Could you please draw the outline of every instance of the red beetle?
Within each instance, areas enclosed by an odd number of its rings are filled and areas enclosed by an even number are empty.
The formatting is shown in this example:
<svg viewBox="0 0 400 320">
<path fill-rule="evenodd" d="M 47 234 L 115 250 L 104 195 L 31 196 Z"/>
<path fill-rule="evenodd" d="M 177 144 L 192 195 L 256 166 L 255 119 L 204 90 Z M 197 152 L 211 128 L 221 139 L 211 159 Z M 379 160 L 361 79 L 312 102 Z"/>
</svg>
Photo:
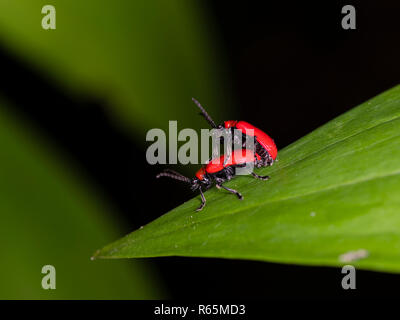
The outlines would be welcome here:
<svg viewBox="0 0 400 320">
<path fill-rule="evenodd" d="M 201 105 L 196 99 L 192 98 L 193 102 L 198 106 L 202 114 L 211 126 L 216 129 L 232 129 L 232 135 L 234 129 L 241 131 L 243 135 L 242 141 L 246 141 L 246 136 L 254 136 L 254 140 L 255 152 L 261 157 L 261 161 L 259 162 L 258 167 L 263 167 L 272 165 L 277 156 L 277 148 L 274 142 L 274 140 L 261 130 L 247 122 L 243 121 L 239 121 L 231 120 L 225 121 L 223 125 L 222 124 L 217 126 L 212 119 Z M 247 144 L 243 143 L 242 147 L 245 148 Z"/>
<path fill-rule="evenodd" d="M 214 182 L 218 189 L 222 188 L 236 195 L 241 201 L 244 197 L 237 191 L 223 185 L 224 182 L 232 179 L 236 174 L 236 168 L 241 167 L 245 167 L 247 164 L 252 163 L 257 167 L 262 160 L 262 159 L 259 155 L 250 150 L 243 149 L 233 150 L 229 163 L 227 165 L 226 156 L 223 155 L 210 161 L 199 170 L 198 170 L 193 179 L 186 177 L 179 173 L 169 169 L 167 169 L 155 177 L 159 178 L 164 176 L 191 184 L 192 191 L 199 190 L 200 192 L 202 202 L 200 207 L 196 211 L 202 210 L 206 203 L 206 200 L 203 191 L 209 189 Z M 253 177 L 262 180 L 268 180 L 270 176 L 260 176 L 252 172 Z"/>
</svg>

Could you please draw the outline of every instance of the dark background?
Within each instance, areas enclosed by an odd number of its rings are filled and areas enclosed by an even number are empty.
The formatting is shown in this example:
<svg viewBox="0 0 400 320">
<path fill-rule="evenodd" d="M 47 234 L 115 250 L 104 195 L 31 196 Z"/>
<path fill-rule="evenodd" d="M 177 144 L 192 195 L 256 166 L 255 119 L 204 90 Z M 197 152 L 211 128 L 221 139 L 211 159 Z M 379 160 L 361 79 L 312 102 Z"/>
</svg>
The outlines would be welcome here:
<svg viewBox="0 0 400 320">
<path fill-rule="evenodd" d="M 214 120 L 242 119 L 262 128 L 276 140 L 279 150 L 335 117 L 381 92 L 399 84 L 400 66 L 399 23 L 400 5 L 398 1 L 364 1 L 355 2 L 286 2 L 279 4 L 271 2 L 208 1 L 203 2 L 215 33 L 220 42 L 226 62 L 229 82 L 225 84 L 235 97 L 235 102 L 226 118 Z M 154 177 L 162 168 L 148 165 L 145 158 L 145 147 L 136 143 L 113 124 L 106 116 L 102 102 L 89 97 L 76 101 L 35 71 L 8 53 L 0 44 L 1 91 L 26 118 L 60 146 L 74 159 L 87 175 L 112 202 L 127 221 L 126 233 L 153 220 L 194 195 L 184 187 L 171 181 L 156 181 Z M 199 258 L 159 258 L 149 260 L 156 265 L 172 297 L 189 298 L 199 297 L 244 298 L 281 297 L 328 297 L 345 298 L 394 295 L 400 284 L 400 276 L 357 270 L 357 290 L 344 291 L 341 287 L 342 275 L 339 268 L 325 268 L 294 266 L 258 262 Z M 346 4 L 355 5 L 357 14 L 357 30 L 343 30 L 341 26 L 341 7 Z M 141 202 L 136 204 L 132 199 L 133 192 Z M 154 193 L 158 200 L 154 202 Z"/>
</svg>

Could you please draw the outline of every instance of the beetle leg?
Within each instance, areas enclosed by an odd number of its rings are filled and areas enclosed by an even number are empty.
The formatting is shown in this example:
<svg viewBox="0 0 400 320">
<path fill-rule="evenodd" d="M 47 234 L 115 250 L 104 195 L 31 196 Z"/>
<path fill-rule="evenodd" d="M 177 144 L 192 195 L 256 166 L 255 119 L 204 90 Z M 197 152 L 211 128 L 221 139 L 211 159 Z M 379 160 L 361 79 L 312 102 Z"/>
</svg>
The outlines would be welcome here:
<svg viewBox="0 0 400 320">
<path fill-rule="evenodd" d="M 253 172 L 252 173 L 251 172 L 252 176 L 256 178 L 257 179 L 264 180 L 268 180 L 271 178 L 268 176 L 260 176 Z"/>
<path fill-rule="evenodd" d="M 255 165 L 258 169 L 259 168 L 262 166 L 262 160 L 258 160 L 257 157 L 256 149 L 255 147 L 254 152 Z"/>
<path fill-rule="evenodd" d="M 200 193 L 202 202 L 199 208 L 195 210 L 197 211 L 201 211 L 204 207 L 206 203 L 206 200 L 204 195 L 201 189 L 201 188 L 199 189 Z"/>
<path fill-rule="evenodd" d="M 243 196 L 237 191 L 233 189 L 227 187 L 221 184 L 219 184 L 219 188 L 223 188 L 228 191 L 234 194 L 238 197 L 239 200 L 243 200 Z"/>
</svg>

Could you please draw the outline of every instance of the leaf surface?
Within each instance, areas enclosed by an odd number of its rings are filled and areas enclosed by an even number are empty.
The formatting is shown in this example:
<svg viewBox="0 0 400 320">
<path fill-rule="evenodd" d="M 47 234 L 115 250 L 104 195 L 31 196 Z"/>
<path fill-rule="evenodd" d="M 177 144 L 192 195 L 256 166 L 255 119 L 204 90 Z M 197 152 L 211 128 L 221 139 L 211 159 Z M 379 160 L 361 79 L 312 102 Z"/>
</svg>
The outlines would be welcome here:
<svg viewBox="0 0 400 320">
<path fill-rule="evenodd" d="M 272 167 L 256 170 L 258 174 L 272 176 L 270 181 L 258 181 L 249 176 L 239 176 L 227 183 L 228 187 L 239 190 L 244 196 L 244 201 L 238 201 L 234 196 L 216 188 L 206 192 L 207 205 L 201 213 L 194 212 L 200 201 L 197 197 L 164 215 L 142 228 L 107 246 L 96 253 L 96 257 L 107 258 L 178 256 L 212 257 L 259 260 L 283 263 L 336 266 L 350 263 L 360 268 L 393 272 L 400 272 L 400 85 L 338 117 L 280 151 L 278 155 L 279 159 Z"/>
</svg>

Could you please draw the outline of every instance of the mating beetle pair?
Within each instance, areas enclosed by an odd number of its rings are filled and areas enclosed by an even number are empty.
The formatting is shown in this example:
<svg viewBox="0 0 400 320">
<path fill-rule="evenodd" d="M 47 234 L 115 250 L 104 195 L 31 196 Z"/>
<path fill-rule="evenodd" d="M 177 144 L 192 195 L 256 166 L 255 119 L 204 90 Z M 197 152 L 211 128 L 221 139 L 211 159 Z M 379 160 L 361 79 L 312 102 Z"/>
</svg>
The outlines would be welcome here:
<svg viewBox="0 0 400 320">
<path fill-rule="evenodd" d="M 252 163 L 258 168 L 272 165 L 277 156 L 277 148 L 273 140 L 263 131 L 244 121 L 235 121 L 233 120 L 225 121 L 223 125 L 216 125 L 212 119 L 198 101 L 193 98 L 194 103 L 198 106 L 202 114 L 211 126 L 216 129 L 231 129 L 233 134 L 234 129 L 239 130 L 245 139 L 249 136 L 254 136 L 254 150 L 247 150 L 244 142 L 243 149 L 238 149 L 233 151 L 229 158 L 225 155 L 212 159 L 197 172 L 194 178 L 190 179 L 175 171 L 168 169 L 156 176 L 157 178 L 164 177 L 168 177 L 191 184 L 192 191 L 199 190 L 202 202 L 200 206 L 196 211 L 202 210 L 206 204 L 206 200 L 203 191 L 209 189 L 214 182 L 218 189 L 222 188 L 236 195 L 241 201 L 244 197 L 236 190 L 227 187 L 221 184 L 232 179 L 236 173 L 236 168 L 244 167 L 248 164 Z M 259 176 L 253 172 L 251 173 L 256 179 L 269 180 L 269 176 Z"/>
</svg>

